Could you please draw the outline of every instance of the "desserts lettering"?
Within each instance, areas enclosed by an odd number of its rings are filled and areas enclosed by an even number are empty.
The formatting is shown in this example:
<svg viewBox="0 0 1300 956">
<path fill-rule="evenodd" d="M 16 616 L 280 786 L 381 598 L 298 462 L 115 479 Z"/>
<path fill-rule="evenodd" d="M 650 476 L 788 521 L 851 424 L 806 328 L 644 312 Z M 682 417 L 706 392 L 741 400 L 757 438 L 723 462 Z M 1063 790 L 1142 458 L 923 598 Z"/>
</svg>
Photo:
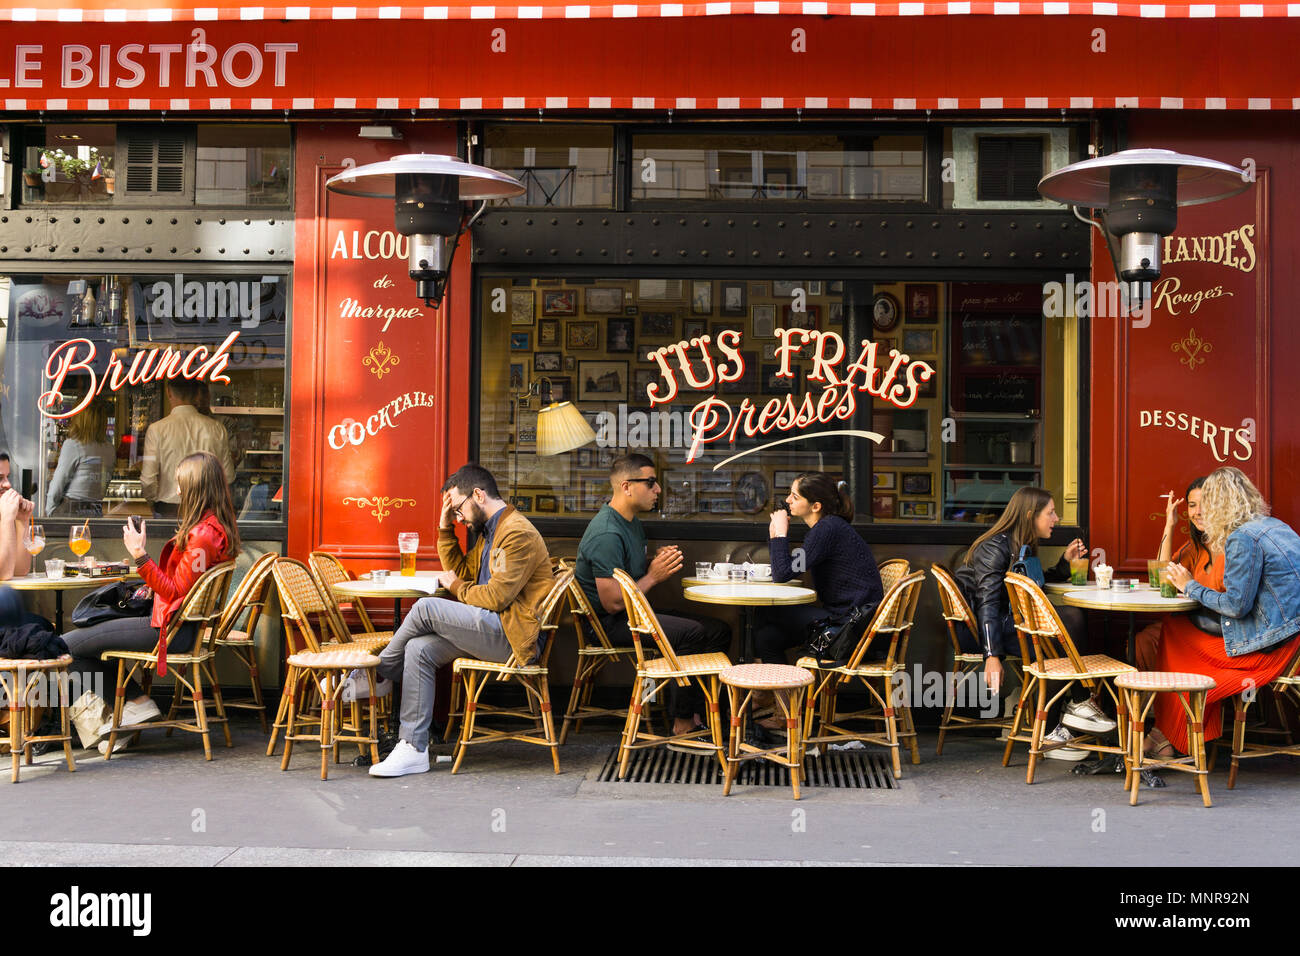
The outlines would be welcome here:
<svg viewBox="0 0 1300 956">
<path fill-rule="evenodd" d="M 1217 463 L 1228 461 L 1229 457 L 1242 462 L 1249 461 L 1254 455 L 1254 442 L 1251 428 L 1240 424 L 1218 425 L 1199 416 L 1168 410 L 1145 410 L 1140 410 L 1139 427 L 1164 427 L 1187 433 L 1208 447 Z"/>
</svg>

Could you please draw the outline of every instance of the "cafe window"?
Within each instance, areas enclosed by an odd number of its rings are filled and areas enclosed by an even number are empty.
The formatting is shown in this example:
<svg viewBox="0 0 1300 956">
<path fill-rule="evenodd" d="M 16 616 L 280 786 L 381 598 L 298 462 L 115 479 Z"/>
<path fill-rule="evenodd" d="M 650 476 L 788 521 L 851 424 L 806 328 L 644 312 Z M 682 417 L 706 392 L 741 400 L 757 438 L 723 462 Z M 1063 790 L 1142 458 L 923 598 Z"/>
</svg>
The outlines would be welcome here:
<svg viewBox="0 0 1300 956">
<path fill-rule="evenodd" d="M 858 521 L 915 526 L 991 523 L 1021 485 L 1044 485 L 1054 492 L 1063 521 L 1078 520 L 1079 330 L 1075 317 L 1044 318 L 1042 284 L 858 281 L 831 279 L 642 278 L 574 280 L 483 277 L 482 284 L 478 459 L 497 475 L 518 508 L 534 516 L 591 516 L 609 496 L 608 469 L 616 455 L 636 451 L 654 458 L 663 489 L 654 518 L 721 521 L 762 521 L 802 471 L 824 471 L 845 479 L 853 490 Z M 552 456 L 537 454 L 537 411 L 558 401 L 573 401 L 598 437 L 578 450 Z M 854 364 L 852 396 L 841 384 Z"/>
<path fill-rule="evenodd" d="M 168 274 L 64 275 L 13 275 L 0 277 L 4 403 L 0 404 L 0 443 L 9 451 L 14 485 L 34 501 L 38 518 L 151 515 L 143 453 L 147 429 L 175 412 L 171 393 L 191 391 L 176 403 L 194 405 L 185 415 L 200 415 L 223 430 L 235 472 L 231 488 L 237 516 L 242 521 L 280 521 L 286 435 L 284 401 L 288 275 L 189 272 Z M 167 480 L 160 476 L 157 497 L 164 497 Z"/>
<path fill-rule="evenodd" d="M 231 207 L 286 206 L 291 205 L 291 131 L 285 124 L 51 124 L 22 127 L 19 131 L 23 157 L 21 201 L 25 204 L 85 205 L 90 204 L 189 204 Z"/>
<path fill-rule="evenodd" d="M 539 207 L 610 207 L 613 203 L 614 133 L 612 127 L 531 124 L 487 126 L 484 132 L 483 164 L 517 178 L 527 190 L 521 196 L 496 201 L 495 205 Z"/>
<path fill-rule="evenodd" d="M 922 134 L 898 134 L 848 137 L 831 134 L 654 133 L 634 133 L 631 140 L 632 200 L 761 201 L 844 202 L 849 201 L 920 202 L 926 199 L 925 142 Z"/>
</svg>

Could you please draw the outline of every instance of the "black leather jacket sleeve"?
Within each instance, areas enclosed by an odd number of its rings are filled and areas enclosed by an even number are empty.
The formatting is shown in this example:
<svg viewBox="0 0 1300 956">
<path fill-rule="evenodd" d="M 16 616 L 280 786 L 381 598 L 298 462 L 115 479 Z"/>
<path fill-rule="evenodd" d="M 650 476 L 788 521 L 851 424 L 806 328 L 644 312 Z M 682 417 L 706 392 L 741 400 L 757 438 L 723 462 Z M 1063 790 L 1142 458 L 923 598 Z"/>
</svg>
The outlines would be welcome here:
<svg viewBox="0 0 1300 956">
<path fill-rule="evenodd" d="M 1015 636 L 1005 584 L 1005 576 L 1012 564 L 1011 546 L 1007 535 L 997 535 L 980 545 L 971 556 L 970 564 L 973 589 L 973 611 L 979 630 L 978 637 L 985 657 L 1003 657 L 1010 653 L 1018 653 L 1018 642 Z"/>
</svg>

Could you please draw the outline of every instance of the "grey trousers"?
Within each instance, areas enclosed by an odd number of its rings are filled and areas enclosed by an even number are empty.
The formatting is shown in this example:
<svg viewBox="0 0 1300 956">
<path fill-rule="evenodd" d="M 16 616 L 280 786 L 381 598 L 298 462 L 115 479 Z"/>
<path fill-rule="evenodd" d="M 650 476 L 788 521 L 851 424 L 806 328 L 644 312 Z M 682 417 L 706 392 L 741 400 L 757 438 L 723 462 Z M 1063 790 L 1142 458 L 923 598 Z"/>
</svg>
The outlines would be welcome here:
<svg viewBox="0 0 1300 956">
<path fill-rule="evenodd" d="M 436 670 L 460 657 L 500 662 L 506 661 L 512 652 L 497 613 L 445 599 L 432 597 L 418 600 L 380 656 L 379 675 L 401 683 L 400 737 L 417 750 L 427 750 L 434 707 Z"/>
</svg>

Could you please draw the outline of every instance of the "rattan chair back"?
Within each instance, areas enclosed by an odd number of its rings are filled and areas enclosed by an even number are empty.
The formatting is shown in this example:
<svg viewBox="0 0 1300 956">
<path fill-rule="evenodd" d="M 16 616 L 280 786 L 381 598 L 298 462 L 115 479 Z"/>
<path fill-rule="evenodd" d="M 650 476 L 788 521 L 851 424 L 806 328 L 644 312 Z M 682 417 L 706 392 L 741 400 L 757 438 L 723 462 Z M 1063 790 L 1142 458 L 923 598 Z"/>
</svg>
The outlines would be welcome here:
<svg viewBox="0 0 1300 956">
<path fill-rule="evenodd" d="M 611 644 L 587 595 L 573 571 L 569 571 L 570 578 L 568 586 L 570 610 L 573 616 L 579 653 L 594 648 L 613 649 Z M 594 639 L 589 641 L 588 634 Z"/>
<path fill-rule="evenodd" d="M 910 573 L 910 565 L 907 559 L 899 558 L 893 558 L 878 564 L 878 570 L 882 583 L 884 591 L 888 592 L 897 582 Z"/>
<path fill-rule="evenodd" d="M 333 585 L 354 580 L 354 576 L 349 572 L 335 555 L 321 551 L 314 551 L 309 554 L 308 564 L 318 586 L 338 615 L 337 627 L 347 634 L 349 630 L 342 618 L 342 612 L 333 596 Z M 363 602 L 359 598 L 352 598 L 350 603 L 364 631 L 372 633 L 375 629 Z"/>
<path fill-rule="evenodd" d="M 285 623 L 285 635 L 289 654 L 304 652 L 319 652 L 323 642 L 311 619 L 314 615 L 328 627 L 330 608 L 308 566 L 302 562 L 288 557 L 280 557 L 273 562 L 272 570 L 280 598 L 282 619 Z"/>
<path fill-rule="evenodd" d="M 222 613 L 236 563 L 232 560 L 220 563 L 204 572 L 194 583 L 181 605 L 168 623 L 166 634 L 159 639 L 166 642 L 169 652 L 172 640 L 186 623 L 195 625 L 199 636 L 194 645 L 194 654 L 210 651 L 218 630 L 217 622 Z"/>
<path fill-rule="evenodd" d="M 621 569 L 613 569 L 613 575 L 621 589 L 628 615 L 630 629 L 639 668 L 644 666 L 646 660 L 644 642 L 649 638 L 660 655 L 668 660 L 673 670 L 680 670 L 681 666 L 675 653 L 644 593 L 640 589 L 630 575 Z"/>
<path fill-rule="evenodd" d="M 1055 609 L 1035 581 L 1023 575 L 1008 571 L 1005 579 L 1015 626 L 1020 639 L 1023 660 L 1041 665 L 1048 660 L 1067 656 L 1071 666 L 1076 672 L 1086 671 L 1080 655 Z"/>
<path fill-rule="evenodd" d="M 873 645 L 887 639 L 889 645 L 884 666 L 891 669 L 897 661 L 905 661 L 912 623 L 922 583 L 925 576 L 924 571 L 918 570 L 900 579 L 885 595 L 858 643 L 846 666 L 850 668 L 860 667 Z"/>
<path fill-rule="evenodd" d="M 963 653 L 957 632 L 957 624 L 964 624 L 978 640 L 979 631 L 972 611 L 954 577 L 946 567 L 939 563 L 933 563 L 930 568 L 940 595 L 941 612 L 946 624 L 955 654 Z"/>
<path fill-rule="evenodd" d="M 537 664 L 543 667 L 547 666 L 550 654 L 555 643 L 560 623 L 566 604 L 565 598 L 569 596 L 574 575 L 573 571 L 567 570 L 557 576 L 551 589 L 538 607 L 537 612 L 540 630 L 545 639 Z"/>
<path fill-rule="evenodd" d="M 234 593 L 226 602 L 215 627 L 214 641 L 221 641 L 234 631 L 241 618 L 247 613 L 245 632 L 251 637 L 255 631 L 260 617 L 269 602 L 272 566 L 279 555 L 269 552 L 257 558 L 241 580 Z"/>
</svg>

